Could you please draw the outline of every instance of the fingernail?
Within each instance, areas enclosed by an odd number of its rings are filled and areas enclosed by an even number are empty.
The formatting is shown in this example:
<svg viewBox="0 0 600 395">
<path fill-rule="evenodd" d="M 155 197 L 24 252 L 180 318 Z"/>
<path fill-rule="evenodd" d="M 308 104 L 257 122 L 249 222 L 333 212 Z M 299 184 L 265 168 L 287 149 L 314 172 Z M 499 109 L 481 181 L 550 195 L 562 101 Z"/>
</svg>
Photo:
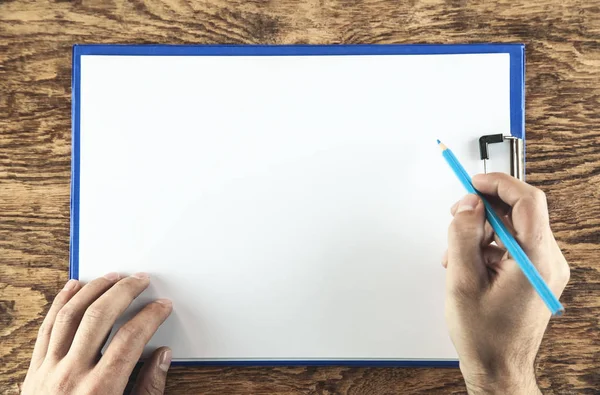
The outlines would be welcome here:
<svg viewBox="0 0 600 395">
<path fill-rule="evenodd" d="M 163 372 L 167 372 L 170 366 L 171 362 L 172 354 L 170 349 L 166 349 L 161 355 L 159 361 L 159 367 Z"/>
<path fill-rule="evenodd" d="M 78 281 L 74 279 L 70 279 L 65 285 L 63 289 L 65 291 L 70 291 L 74 289 Z"/>
<path fill-rule="evenodd" d="M 110 281 L 117 281 L 119 278 L 119 274 L 115 272 L 110 272 L 112 273 L 105 274 L 104 277 Z"/>
<path fill-rule="evenodd" d="M 159 299 L 154 302 L 167 306 L 172 306 L 172 301 L 168 299 Z"/>
<path fill-rule="evenodd" d="M 139 272 L 132 275 L 132 277 L 139 279 L 143 279 L 142 280 L 150 278 L 148 274 L 143 272 Z"/>
<path fill-rule="evenodd" d="M 456 212 L 459 213 L 464 211 L 468 211 L 473 210 L 477 205 L 479 201 L 479 197 L 477 195 L 473 194 L 468 194 L 458 203 L 458 207 Z"/>
</svg>

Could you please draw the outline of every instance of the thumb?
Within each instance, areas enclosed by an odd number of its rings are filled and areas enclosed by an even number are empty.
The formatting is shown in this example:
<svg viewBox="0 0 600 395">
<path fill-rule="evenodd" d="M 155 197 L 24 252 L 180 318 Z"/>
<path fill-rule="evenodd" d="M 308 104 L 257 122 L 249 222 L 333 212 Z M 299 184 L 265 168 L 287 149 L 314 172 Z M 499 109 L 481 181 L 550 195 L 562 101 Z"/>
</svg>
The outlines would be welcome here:
<svg viewBox="0 0 600 395">
<path fill-rule="evenodd" d="M 133 395 L 160 395 L 164 394 L 167 372 L 170 366 L 171 360 L 171 350 L 166 347 L 161 347 L 153 352 L 151 356 L 144 364 L 139 374 L 132 392 Z"/>
<path fill-rule="evenodd" d="M 479 196 L 472 194 L 467 194 L 458 204 L 448 232 L 448 248 L 447 281 L 449 288 L 463 292 L 476 291 L 487 284 L 487 270 L 483 259 L 481 246 L 485 235 L 485 215 L 484 206 Z"/>
</svg>

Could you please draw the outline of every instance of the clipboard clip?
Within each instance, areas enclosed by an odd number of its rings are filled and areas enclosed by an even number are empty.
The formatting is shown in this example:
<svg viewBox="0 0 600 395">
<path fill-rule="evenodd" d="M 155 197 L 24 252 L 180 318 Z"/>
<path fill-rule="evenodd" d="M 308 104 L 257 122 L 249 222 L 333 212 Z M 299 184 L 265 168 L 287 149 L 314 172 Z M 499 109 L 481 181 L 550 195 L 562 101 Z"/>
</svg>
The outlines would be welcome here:
<svg viewBox="0 0 600 395">
<path fill-rule="evenodd" d="M 495 134 L 491 135 L 485 135 L 480 137 L 479 142 L 480 159 L 483 160 L 484 169 L 484 173 L 487 173 L 487 160 L 489 159 L 488 144 L 501 143 L 508 139 L 510 146 L 510 175 L 518 179 L 524 181 L 524 148 L 522 139 L 511 136 L 505 136 L 502 134 Z"/>
</svg>

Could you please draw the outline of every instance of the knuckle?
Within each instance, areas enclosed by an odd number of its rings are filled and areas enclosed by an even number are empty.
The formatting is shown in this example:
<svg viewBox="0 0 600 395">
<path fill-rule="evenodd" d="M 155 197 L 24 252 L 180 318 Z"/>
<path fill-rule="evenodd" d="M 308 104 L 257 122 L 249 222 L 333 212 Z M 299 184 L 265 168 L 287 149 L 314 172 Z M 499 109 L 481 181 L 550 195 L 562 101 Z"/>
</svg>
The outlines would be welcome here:
<svg viewBox="0 0 600 395">
<path fill-rule="evenodd" d="M 504 179 L 509 182 L 504 182 L 502 183 L 502 187 L 499 187 L 499 190 L 504 189 L 504 193 L 507 195 L 515 195 L 519 194 L 518 189 L 514 188 L 517 186 L 515 184 L 511 182 L 513 180 L 510 180 Z M 504 175 L 502 175 L 502 178 L 504 178 Z"/>
<path fill-rule="evenodd" d="M 527 240 L 527 244 L 533 246 L 541 246 L 543 242 L 545 239 L 546 233 L 545 229 L 542 228 L 538 226 L 532 229 L 525 235 Z"/>
<path fill-rule="evenodd" d="M 101 379 L 93 378 L 86 382 L 86 394 L 89 395 L 95 395 L 106 394 L 107 392 L 107 383 Z"/>
<path fill-rule="evenodd" d="M 107 383 L 106 379 L 101 377 L 97 377 L 93 374 L 88 376 L 88 380 L 86 384 L 87 395 L 102 395 L 110 393 L 118 393 L 114 387 L 114 383 Z"/>
<path fill-rule="evenodd" d="M 108 369 L 111 373 L 118 374 L 122 371 L 124 367 L 132 365 L 136 363 L 137 359 L 132 358 L 130 351 L 130 345 L 122 344 L 118 346 L 116 351 L 113 356 L 111 356 L 108 362 Z"/>
<path fill-rule="evenodd" d="M 456 217 L 451 221 L 451 222 L 448 228 L 449 233 L 453 233 L 457 231 L 458 229 L 458 221 Z"/>
<path fill-rule="evenodd" d="M 84 315 L 84 318 L 92 322 L 101 322 L 109 320 L 111 317 L 109 310 L 105 306 L 99 305 L 94 303 L 87 309 Z"/>
<path fill-rule="evenodd" d="M 563 287 L 567 285 L 570 279 L 570 274 L 571 276 L 569 264 L 565 263 L 561 265 L 560 264 L 560 269 L 558 271 L 557 276 L 557 280 L 559 283 L 561 287 Z"/>
<path fill-rule="evenodd" d="M 51 335 L 53 324 L 49 322 L 44 321 L 40 327 L 38 331 L 38 337 L 47 337 Z"/>
<path fill-rule="evenodd" d="M 536 188 L 533 193 L 533 198 L 536 202 L 546 204 L 547 200 L 546 193 L 541 190 Z"/>
<path fill-rule="evenodd" d="M 120 328 L 115 336 L 121 338 L 125 344 L 132 342 L 138 342 L 145 339 L 145 333 L 143 328 L 137 325 L 133 325 L 129 323 L 127 323 Z"/>
<path fill-rule="evenodd" d="M 53 303 L 51 303 L 55 306 L 62 306 L 66 304 L 70 298 L 70 295 L 67 293 L 69 292 L 59 292 L 54 299 Z"/>
<path fill-rule="evenodd" d="M 55 392 L 60 394 L 65 393 L 71 393 L 75 386 L 75 381 L 72 374 L 67 370 L 62 370 L 54 375 L 54 384 L 51 386 L 55 388 Z"/>
<path fill-rule="evenodd" d="M 523 196 L 520 200 L 519 204 L 521 205 L 525 212 L 530 214 L 535 213 L 544 217 L 544 221 L 542 222 L 547 223 L 547 205 L 545 195 L 543 191 L 537 189 L 530 195 Z"/>
<path fill-rule="evenodd" d="M 57 314 L 56 318 L 56 322 L 59 323 L 64 324 L 68 324 L 78 320 L 79 313 L 78 313 L 76 309 L 68 306 L 63 306 L 65 307 L 61 308 Z"/>
<path fill-rule="evenodd" d="M 470 238 L 479 234 L 483 227 L 471 220 L 470 213 L 464 212 L 456 215 L 454 219 L 451 223 L 449 227 L 449 232 L 459 239 Z"/>
<path fill-rule="evenodd" d="M 107 289 L 111 287 L 113 284 L 111 281 L 103 277 L 99 277 L 99 278 L 94 279 L 84 286 L 83 288 L 89 288 L 97 290 L 101 290 L 103 292 Z"/>
<path fill-rule="evenodd" d="M 557 266 L 545 264 L 537 268 L 544 280 L 551 286 L 553 291 L 558 295 L 560 295 L 568 283 L 570 279 L 571 275 L 570 267 L 566 262 L 562 262 L 561 264 Z"/>
<path fill-rule="evenodd" d="M 462 216 L 458 215 L 453 220 L 450 224 L 448 229 L 449 233 L 456 234 L 460 234 L 462 230 L 464 227 L 464 221 L 462 220 Z"/>
</svg>

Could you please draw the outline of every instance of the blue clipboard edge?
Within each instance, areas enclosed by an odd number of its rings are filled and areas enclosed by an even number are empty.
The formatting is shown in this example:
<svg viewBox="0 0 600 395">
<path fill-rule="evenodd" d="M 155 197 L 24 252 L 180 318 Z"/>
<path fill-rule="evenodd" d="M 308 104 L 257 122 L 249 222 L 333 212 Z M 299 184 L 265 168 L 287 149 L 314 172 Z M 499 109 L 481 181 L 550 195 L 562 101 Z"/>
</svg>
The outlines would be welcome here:
<svg viewBox="0 0 600 395">
<path fill-rule="evenodd" d="M 348 45 L 147 45 L 99 44 L 73 45 L 72 71 L 72 137 L 70 223 L 70 244 L 69 279 L 79 279 L 79 227 L 80 125 L 80 99 L 81 55 L 169 56 L 321 56 L 344 55 L 403 55 L 420 54 L 425 55 L 448 54 L 504 53 L 510 54 L 510 127 L 512 136 L 525 139 L 525 119 L 524 115 L 525 103 L 525 71 L 524 44 L 394 44 L 390 45 L 370 44 Z M 275 360 L 200 361 L 173 361 L 173 365 L 196 366 L 342 366 L 365 367 L 450 367 L 455 368 L 459 366 L 459 360 Z"/>
<path fill-rule="evenodd" d="M 214 366 L 254 366 L 270 367 L 287 366 L 333 366 L 356 367 L 428 367 L 451 368 L 459 368 L 459 360 L 321 360 L 317 359 L 313 360 L 308 359 L 306 360 L 213 360 L 181 361 L 175 360 L 170 364 L 173 366 L 199 366 L 203 367 Z"/>
</svg>

